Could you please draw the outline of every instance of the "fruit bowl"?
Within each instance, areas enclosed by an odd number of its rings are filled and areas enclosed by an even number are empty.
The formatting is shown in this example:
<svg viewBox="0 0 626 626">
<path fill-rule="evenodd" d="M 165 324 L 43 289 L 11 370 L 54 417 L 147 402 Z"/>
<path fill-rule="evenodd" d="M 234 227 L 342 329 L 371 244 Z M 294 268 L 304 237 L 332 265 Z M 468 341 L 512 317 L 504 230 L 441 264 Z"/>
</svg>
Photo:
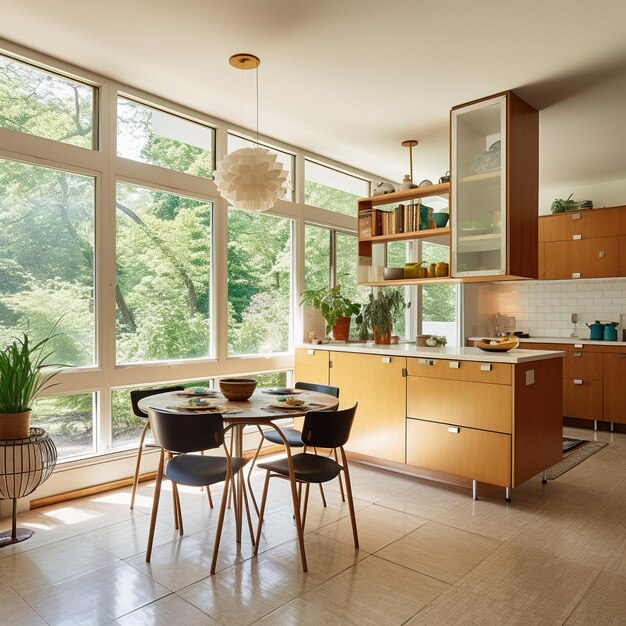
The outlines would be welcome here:
<svg viewBox="0 0 626 626">
<path fill-rule="evenodd" d="M 257 386 L 257 382 L 255 379 L 245 378 L 224 378 L 219 381 L 220 391 L 228 400 L 237 401 L 244 401 L 249 399 L 253 394 Z"/>
</svg>

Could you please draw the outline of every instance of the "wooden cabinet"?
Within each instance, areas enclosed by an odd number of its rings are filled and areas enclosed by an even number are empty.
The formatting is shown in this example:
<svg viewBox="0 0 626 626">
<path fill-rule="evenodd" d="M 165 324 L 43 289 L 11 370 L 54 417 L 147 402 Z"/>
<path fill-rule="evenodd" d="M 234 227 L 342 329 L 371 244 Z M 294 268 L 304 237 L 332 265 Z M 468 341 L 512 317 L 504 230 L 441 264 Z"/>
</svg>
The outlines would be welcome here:
<svg viewBox="0 0 626 626">
<path fill-rule="evenodd" d="M 403 372 L 406 367 L 406 358 L 342 352 L 331 352 L 330 384 L 340 388 L 340 407 L 345 408 L 358 402 L 358 408 L 346 450 L 386 460 L 405 463 L 405 453 L 406 379 Z"/>
<path fill-rule="evenodd" d="M 329 384 L 329 358 L 330 352 L 326 350 L 318 350 L 313 348 L 309 349 L 296 349 L 295 354 L 295 372 L 294 370 L 295 381 L 323 384 Z"/>
<path fill-rule="evenodd" d="M 451 246 L 452 276 L 456 278 L 478 280 L 502 276 L 538 278 L 538 112 L 512 92 L 508 91 L 493 96 L 454 107 L 451 112 L 451 208 L 452 242 Z"/>
<path fill-rule="evenodd" d="M 472 381 L 477 382 L 510 385 L 512 381 L 512 365 L 504 363 L 490 363 L 467 361 L 456 361 L 448 359 L 440 359 L 408 358 L 407 363 L 407 371 L 409 376 L 417 376 L 450 380 Z"/>
<path fill-rule="evenodd" d="M 626 424 L 626 386 L 624 382 L 626 379 L 626 353 L 616 352 L 612 353 L 606 353 L 603 355 L 604 363 L 603 389 L 604 413 L 604 420 L 607 421 Z"/>
<path fill-rule="evenodd" d="M 603 413 L 602 408 L 602 388 L 603 384 L 601 380 L 577 379 L 571 379 L 565 378 L 563 381 L 563 407 L 564 415 L 568 417 L 587 419 L 600 419 Z"/>
<path fill-rule="evenodd" d="M 539 217 L 539 278 L 548 280 L 580 278 L 597 278 L 626 276 L 626 205 L 601 209 L 594 209 Z"/>
</svg>

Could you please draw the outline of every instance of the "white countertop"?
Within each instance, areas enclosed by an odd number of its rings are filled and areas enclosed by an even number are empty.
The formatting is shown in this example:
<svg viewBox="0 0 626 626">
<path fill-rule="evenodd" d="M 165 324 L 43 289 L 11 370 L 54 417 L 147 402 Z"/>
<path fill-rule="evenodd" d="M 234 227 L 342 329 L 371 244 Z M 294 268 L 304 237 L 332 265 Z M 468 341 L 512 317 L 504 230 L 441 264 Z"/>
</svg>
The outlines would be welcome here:
<svg viewBox="0 0 626 626">
<path fill-rule="evenodd" d="M 519 338 L 520 343 L 543 343 L 566 344 L 600 345 L 601 346 L 626 346 L 626 342 L 622 341 L 605 341 L 566 337 L 538 337 L 532 336 L 528 338 Z M 481 336 L 482 337 L 468 337 L 467 340 L 478 341 L 485 337 Z"/>
<path fill-rule="evenodd" d="M 301 344 L 295 347 L 303 349 L 336 351 L 402 357 L 411 357 L 433 359 L 444 359 L 448 360 L 509 363 L 514 364 L 554 358 L 564 357 L 566 353 L 559 351 L 551 351 L 515 349 L 508 352 L 488 352 L 472 347 L 447 347 L 443 348 L 437 347 L 417 347 L 414 342 L 409 342 L 391 345 L 376 345 L 372 343 L 355 343 L 333 342 L 326 344 Z"/>
</svg>

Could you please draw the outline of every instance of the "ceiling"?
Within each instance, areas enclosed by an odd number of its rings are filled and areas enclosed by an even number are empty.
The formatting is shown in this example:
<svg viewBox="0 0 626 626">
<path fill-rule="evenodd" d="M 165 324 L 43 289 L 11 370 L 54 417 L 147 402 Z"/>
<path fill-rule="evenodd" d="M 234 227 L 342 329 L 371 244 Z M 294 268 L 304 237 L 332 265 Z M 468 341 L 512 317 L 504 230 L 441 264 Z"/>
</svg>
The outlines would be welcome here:
<svg viewBox="0 0 626 626">
<path fill-rule="evenodd" d="M 528 0 L 524 3 L 481 0 L 475 2 L 407 0 L 240 0 L 236 2 L 207 0 L 131 2 L 118 0 L 88 3 L 83 0 L 3 0 L 0 36 L 141 89 L 244 126 L 253 124 L 251 88 L 226 61 L 233 52 L 251 52 L 260 57 L 260 124 L 262 133 L 392 180 L 400 180 L 408 168 L 408 157 L 400 142 L 410 137 L 421 140 L 415 151 L 415 177 L 437 179 L 448 167 L 448 113 L 451 106 L 511 88 L 541 110 L 542 183 L 556 187 L 570 179 L 626 178 L 626 39 L 624 35 L 626 4 L 621 0 Z"/>
</svg>

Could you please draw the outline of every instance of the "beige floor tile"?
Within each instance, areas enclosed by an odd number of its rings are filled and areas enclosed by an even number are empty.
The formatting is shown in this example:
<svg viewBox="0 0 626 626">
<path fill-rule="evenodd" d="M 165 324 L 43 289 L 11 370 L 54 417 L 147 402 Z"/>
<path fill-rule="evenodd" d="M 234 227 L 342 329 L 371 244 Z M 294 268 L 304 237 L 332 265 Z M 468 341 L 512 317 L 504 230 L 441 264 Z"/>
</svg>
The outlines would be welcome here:
<svg viewBox="0 0 626 626">
<path fill-rule="evenodd" d="M 612 557 L 608 560 L 603 569 L 603 570 L 620 576 L 626 578 L 626 538 L 622 538 L 621 540 L 615 542 L 616 546 L 616 549 Z"/>
<path fill-rule="evenodd" d="M 161 625 L 165 626 L 180 625 L 214 626 L 219 623 L 175 594 L 171 594 L 146 606 L 136 610 L 112 622 L 110 626 L 152 626 Z"/>
<path fill-rule="evenodd" d="M 501 545 L 498 541 L 433 522 L 429 522 L 407 535 L 376 553 L 380 557 L 445 582 L 454 583 L 488 556 Z"/>
<path fill-rule="evenodd" d="M 575 607 L 598 574 L 596 569 L 559 558 L 549 553 L 530 548 L 505 544 L 458 582 L 457 586 L 473 593 L 506 603 L 512 611 L 527 612 L 541 616 L 547 621 L 562 623 Z"/>
<path fill-rule="evenodd" d="M 544 626 L 547 622 L 544 618 L 529 611 L 525 612 L 513 610 L 506 602 L 473 594 L 457 587 L 453 586 L 439 596 L 407 622 L 405 626 L 419 626 L 480 625 L 515 626 Z"/>
<path fill-rule="evenodd" d="M 6 583 L 0 583 L 0 623 L 4 626 L 45 626 L 46 622 Z"/>
<path fill-rule="evenodd" d="M 357 527 L 360 549 L 366 552 L 373 553 L 414 530 L 428 521 L 418 517 L 372 504 L 356 512 Z M 322 527 L 315 531 L 322 536 L 354 546 L 351 521 L 349 517 L 345 517 L 340 520 Z"/>
<path fill-rule="evenodd" d="M 214 542 L 202 543 L 189 536 L 185 536 L 177 541 L 153 548 L 150 564 L 145 562 L 145 554 L 139 554 L 125 560 L 126 562 L 172 591 L 177 591 L 210 575 L 210 568 Z M 218 569 L 229 566 L 221 558 L 218 562 Z"/>
<path fill-rule="evenodd" d="M 76 536 L 25 552 L 10 556 L 0 560 L 0 578 L 9 584 L 21 595 L 64 581 L 112 564 L 118 561 L 116 557 L 81 536 Z"/>
<path fill-rule="evenodd" d="M 402 624 L 419 610 L 448 588 L 447 584 L 371 555 L 367 558 L 303 595 L 302 599 L 321 608 L 328 610 L 345 620 L 376 626 L 380 624 Z"/>
<path fill-rule="evenodd" d="M 24 599 L 51 625 L 66 624 L 70 621 L 75 624 L 100 624 L 105 623 L 167 595 L 169 591 L 129 565 L 121 561 L 114 564 L 52 586 L 24 595 Z"/>
<path fill-rule="evenodd" d="M 610 625 L 626 624 L 626 578 L 613 574 L 603 572 L 596 578 L 566 622 L 567 625 L 585 626 L 592 624 L 599 626 Z"/>
<path fill-rule="evenodd" d="M 307 602 L 300 598 L 296 598 L 272 612 L 254 624 L 261 626 L 348 626 L 356 623 L 343 620 L 332 612 L 322 607 Z"/>
</svg>

